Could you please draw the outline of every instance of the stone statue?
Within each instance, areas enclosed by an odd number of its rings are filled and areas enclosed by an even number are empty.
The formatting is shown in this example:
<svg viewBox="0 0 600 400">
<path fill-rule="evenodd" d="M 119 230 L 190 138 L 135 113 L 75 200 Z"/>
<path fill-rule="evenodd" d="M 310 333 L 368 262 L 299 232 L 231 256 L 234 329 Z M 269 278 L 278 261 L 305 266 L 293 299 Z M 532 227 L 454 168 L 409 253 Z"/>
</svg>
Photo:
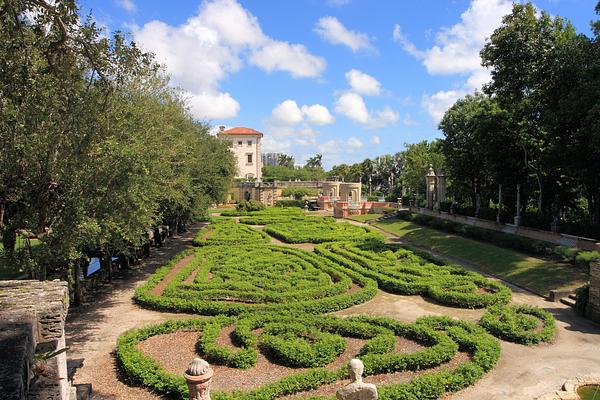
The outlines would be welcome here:
<svg viewBox="0 0 600 400">
<path fill-rule="evenodd" d="M 345 386 L 336 392 L 336 398 L 340 400 L 374 400 L 378 398 L 377 390 L 375 385 L 362 382 L 362 375 L 364 371 L 364 365 L 362 361 L 358 359 L 353 359 L 348 363 L 349 374 L 352 381 L 351 383 Z"/>
<path fill-rule="evenodd" d="M 189 365 L 184 375 L 188 385 L 190 396 L 190 400 L 210 400 L 210 387 L 213 375 L 213 370 L 205 360 L 196 357 Z"/>
</svg>

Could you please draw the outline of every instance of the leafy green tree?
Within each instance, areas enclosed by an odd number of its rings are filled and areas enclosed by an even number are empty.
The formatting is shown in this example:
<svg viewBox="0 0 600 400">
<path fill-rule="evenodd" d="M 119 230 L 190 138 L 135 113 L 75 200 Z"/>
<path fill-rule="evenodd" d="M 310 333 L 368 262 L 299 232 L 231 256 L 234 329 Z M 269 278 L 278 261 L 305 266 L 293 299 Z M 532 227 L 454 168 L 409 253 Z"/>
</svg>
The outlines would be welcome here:
<svg viewBox="0 0 600 400">
<path fill-rule="evenodd" d="M 425 177 L 431 164 L 436 171 L 444 168 L 445 164 L 445 160 L 442 151 L 442 144 L 440 140 L 436 140 L 431 142 L 423 141 L 413 144 L 405 144 L 404 159 L 403 168 L 401 176 L 402 185 L 407 195 L 418 200 L 424 199 L 426 191 Z"/>
<path fill-rule="evenodd" d="M 277 161 L 277 165 L 282 166 L 289 168 L 294 168 L 295 161 L 293 156 L 284 154 L 280 154 L 278 157 Z"/>
</svg>

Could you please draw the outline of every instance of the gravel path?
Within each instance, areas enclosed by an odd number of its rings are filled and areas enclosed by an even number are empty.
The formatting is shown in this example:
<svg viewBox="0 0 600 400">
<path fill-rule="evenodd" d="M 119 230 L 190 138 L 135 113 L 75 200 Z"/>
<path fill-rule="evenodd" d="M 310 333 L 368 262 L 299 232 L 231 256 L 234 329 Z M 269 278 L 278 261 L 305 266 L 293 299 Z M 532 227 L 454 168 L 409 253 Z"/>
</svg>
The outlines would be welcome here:
<svg viewBox="0 0 600 400">
<path fill-rule="evenodd" d="M 187 314 L 158 312 L 144 309 L 135 304 L 132 299 L 135 288 L 144 282 L 155 269 L 162 265 L 170 258 L 191 245 L 191 241 L 202 225 L 195 225 L 182 235 L 176 236 L 165 242 L 161 248 L 153 249 L 151 257 L 145 261 L 126 278 L 115 279 L 111 285 L 106 285 L 99 290 L 92 302 L 70 310 L 66 326 L 66 335 L 69 367 L 76 368 L 73 380 L 75 384 L 92 383 L 93 400 L 161 399 L 144 388 L 127 385 L 120 380 L 113 352 L 115 348 L 117 338 L 126 330 L 164 321 L 168 319 L 178 319 L 191 317 Z"/>
</svg>

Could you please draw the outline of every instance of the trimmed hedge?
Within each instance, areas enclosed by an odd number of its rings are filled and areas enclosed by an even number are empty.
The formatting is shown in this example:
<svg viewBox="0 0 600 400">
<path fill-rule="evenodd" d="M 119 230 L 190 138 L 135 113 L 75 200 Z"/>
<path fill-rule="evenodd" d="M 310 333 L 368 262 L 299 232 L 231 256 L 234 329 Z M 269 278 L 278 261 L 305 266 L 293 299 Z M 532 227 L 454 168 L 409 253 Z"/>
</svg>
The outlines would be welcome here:
<svg viewBox="0 0 600 400">
<path fill-rule="evenodd" d="M 496 336 L 505 340 L 528 345 L 543 342 L 551 342 L 554 338 L 556 329 L 555 320 L 552 314 L 538 307 L 526 305 L 508 305 L 504 306 L 497 306 L 489 308 L 480 321 L 480 325 Z"/>
<path fill-rule="evenodd" d="M 359 245 L 348 243 L 332 243 L 318 246 L 314 251 L 335 262 L 377 281 L 380 288 L 388 292 L 407 295 L 420 294 L 431 298 L 443 304 L 468 308 L 476 308 L 487 307 L 494 304 L 501 304 L 510 302 L 512 292 L 509 288 L 498 282 L 490 280 L 476 273 L 454 265 L 438 265 L 428 262 L 410 251 L 394 245 L 385 245 L 377 244 Z"/>
<path fill-rule="evenodd" d="M 300 220 L 288 221 L 275 223 L 265 226 L 264 231 L 274 237 L 287 243 L 319 243 L 339 241 L 374 241 L 384 242 L 384 236 L 380 233 L 368 227 L 354 225 L 349 223 L 338 223 L 328 218 L 312 217 Z"/>
<path fill-rule="evenodd" d="M 415 324 L 407 324 L 387 318 L 361 317 L 342 318 L 327 316 L 286 316 L 269 314 L 244 317 L 237 319 L 222 317 L 216 319 L 220 327 L 235 324 L 234 336 L 241 344 L 241 351 L 258 351 L 261 347 L 261 337 L 255 334 L 255 329 L 263 327 L 264 331 L 279 334 L 278 328 L 285 325 L 294 326 L 300 323 L 312 330 L 336 337 L 351 337 L 365 339 L 372 344 L 369 350 L 361 352 L 366 375 L 372 375 L 406 370 L 419 371 L 434 367 L 450 360 L 458 350 L 469 352 L 471 359 L 454 368 L 424 374 L 407 383 L 382 385 L 378 387 L 381 399 L 437 399 L 446 393 L 459 390 L 475 382 L 497 362 L 500 351 L 499 342 L 473 323 L 441 317 L 428 317 L 419 319 Z M 136 330 L 128 331 L 118 338 L 116 354 L 118 362 L 125 375 L 160 394 L 186 400 L 189 394 L 183 377 L 167 373 L 156 361 L 145 355 L 139 350 L 137 344 L 149 337 L 185 329 L 199 331 L 200 341 L 210 329 L 211 320 L 190 319 L 190 320 L 170 321 Z M 315 367 L 303 372 L 294 373 L 277 381 L 253 390 L 228 393 L 214 391 L 211 396 L 216 400 L 266 400 L 310 390 L 348 377 L 347 367 L 344 365 L 336 369 Z M 427 347 L 414 353 L 396 353 L 387 344 L 382 347 L 373 344 L 378 339 L 382 344 L 395 335 L 420 342 Z M 200 356 L 209 358 L 202 350 Z"/>
<path fill-rule="evenodd" d="M 596 251 L 585 251 L 575 248 L 571 248 L 544 241 L 473 226 L 450 221 L 427 215 L 412 213 L 408 211 L 399 211 L 398 215 L 400 219 L 431 227 L 438 230 L 456 234 L 485 242 L 535 255 L 550 256 L 555 256 L 576 266 L 589 269 L 590 263 L 600 258 L 600 254 Z"/>
<path fill-rule="evenodd" d="M 136 289 L 134 299 L 142 305 L 155 309 L 213 315 L 223 314 L 234 315 L 255 310 L 270 311 L 290 310 L 314 314 L 340 310 L 371 299 L 377 291 L 376 282 L 314 253 L 291 248 L 268 245 L 254 246 L 204 246 L 197 249 L 194 261 L 180 270 L 167 285 L 161 296 L 154 295 L 151 290 L 163 280 L 177 262 L 172 261 L 157 270 L 147 282 Z M 197 270 L 193 283 L 185 283 L 186 279 Z M 192 253 L 188 250 L 174 259 L 178 260 Z M 350 291 L 354 284 L 358 289 Z"/>
<path fill-rule="evenodd" d="M 232 220 L 228 219 L 213 219 L 212 222 L 200 230 L 193 241 L 194 246 L 217 245 L 238 245 L 268 243 L 270 240 L 269 236 L 263 232 L 245 225 L 239 224 Z"/>
</svg>

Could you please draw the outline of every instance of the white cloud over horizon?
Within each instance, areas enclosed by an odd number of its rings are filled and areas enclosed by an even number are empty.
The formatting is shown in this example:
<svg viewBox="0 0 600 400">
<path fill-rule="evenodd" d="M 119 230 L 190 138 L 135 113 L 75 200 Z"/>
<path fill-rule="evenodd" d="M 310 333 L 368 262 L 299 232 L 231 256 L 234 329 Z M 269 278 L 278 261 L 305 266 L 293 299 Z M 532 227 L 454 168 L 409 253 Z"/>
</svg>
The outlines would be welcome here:
<svg viewBox="0 0 600 400">
<path fill-rule="evenodd" d="M 325 60 L 310 53 L 304 45 L 285 42 L 274 39 L 263 33 L 256 17 L 244 8 L 235 0 L 206 0 L 200 6 L 197 13 L 180 26 L 172 26 L 158 20 L 151 21 L 140 27 L 133 27 L 133 35 L 137 43 L 144 49 L 156 53 L 157 60 L 164 64 L 174 83 L 184 89 L 189 99 L 190 110 L 197 119 L 221 119 L 232 118 L 239 112 L 240 104 L 228 93 L 220 92 L 219 83 L 248 63 L 268 72 L 279 71 L 287 72 L 294 78 L 318 78 L 327 66 Z"/>
<path fill-rule="evenodd" d="M 320 35 L 323 39 L 332 44 L 343 45 L 349 48 L 355 53 L 362 50 L 372 50 L 374 49 L 367 34 L 347 29 L 337 18 L 330 16 L 319 18 L 315 26 L 314 31 Z"/>
<path fill-rule="evenodd" d="M 368 129 L 373 129 L 382 128 L 393 124 L 398 121 L 399 116 L 397 112 L 386 106 L 382 109 L 377 111 L 369 111 L 362 96 L 353 92 L 347 92 L 340 95 L 335 102 L 335 111 L 354 121 L 359 123 Z"/>
<path fill-rule="evenodd" d="M 451 75 L 455 74 L 467 76 L 466 81 L 462 82 L 461 87 L 449 90 L 439 91 L 433 94 L 424 94 L 421 103 L 423 107 L 436 123 L 439 123 L 445 112 L 455 101 L 479 88 L 485 83 L 489 81 L 490 75 L 488 70 L 481 66 L 480 51 L 495 29 L 500 26 L 503 16 L 510 13 L 512 9 L 512 0 L 472 0 L 468 9 L 461 14 L 461 21 L 453 25 L 439 30 L 435 37 L 435 43 L 431 48 L 424 50 L 419 50 L 402 31 L 400 25 L 396 24 L 392 34 L 393 38 L 407 53 L 420 60 L 431 75 Z"/>
<path fill-rule="evenodd" d="M 116 3 L 119 7 L 123 9 L 127 12 L 131 14 L 136 12 L 137 11 L 137 7 L 134 1 L 132 0 L 117 0 Z"/>
</svg>

